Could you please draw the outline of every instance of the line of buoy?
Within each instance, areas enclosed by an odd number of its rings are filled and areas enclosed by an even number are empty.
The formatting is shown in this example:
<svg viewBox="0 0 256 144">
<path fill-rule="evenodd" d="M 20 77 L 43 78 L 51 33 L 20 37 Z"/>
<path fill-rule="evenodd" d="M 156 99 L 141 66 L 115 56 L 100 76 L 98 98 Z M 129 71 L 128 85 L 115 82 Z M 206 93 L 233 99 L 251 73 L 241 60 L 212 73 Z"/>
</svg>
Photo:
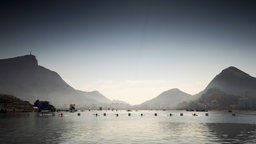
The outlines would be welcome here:
<svg viewBox="0 0 256 144">
<path fill-rule="evenodd" d="M 62 117 L 64 116 L 63 113 L 60 113 L 59 116 Z M 97 113 L 93 114 L 97 117 L 100 115 Z M 117 116 L 115 117 L 119 117 L 119 114 L 117 113 L 113 115 Z M 170 118 L 171 116 L 175 116 L 173 115 L 175 114 L 169 113 Z M 192 116 L 199 116 L 195 113 L 193 113 Z M 145 115 L 143 113 L 142 112 L 140 115 L 141 117 Z M 158 113 L 154 113 L 155 118 L 157 115 L 158 117 Z M 77 113 L 77 116 L 81 116 L 81 113 Z M 178 114 L 181 116 L 184 116 L 184 114 L 182 113 Z M 205 116 L 209 116 L 209 113 L 205 113 Z M 104 113 L 103 112 L 103 116 L 106 116 L 108 114 Z M 234 113 L 232 113 L 232 116 L 236 116 L 236 114 Z M 131 115 L 131 113 L 128 113 L 129 118 Z M 55 116 L 55 113 L 52 113 L 52 116 Z M 39 114 L 42 115 L 44 114 Z"/>
<path fill-rule="evenodd" d="M 199 116 L 195 113 L 193 113 L 192 116 Z M 141 117 L 145 115 L 143 113 L 142 112 L 140 115 Z M 174 115 L 172 113 L 171 112 L 169 115 L 170 117 Z M 209 116 L 209 113 L 205 113 L 205 116 Z M 155 113 L 154 112 L 154 116 L 157 116 L 159 114 Z M 233 113 L 232 116 L 235 116 L 237 114 Z M 116 117 L 120 116 L 118 115 L 120 114 L 115 114 Z M 103 116 L 106 116 L 106 113 L 103 113 Z M 128 113 L 128 116 L 131 116 L 131 113 Z M 180 113 L 180 116 L 183 116 L 183 113 Z M 96 117 L 99 116 L 97 113 L 95 115 Z M 78 113 L 78 117 L 79 116 L 82 114 Z M 62 113 L 61 114 L 62 116 Z"/>
</svg>

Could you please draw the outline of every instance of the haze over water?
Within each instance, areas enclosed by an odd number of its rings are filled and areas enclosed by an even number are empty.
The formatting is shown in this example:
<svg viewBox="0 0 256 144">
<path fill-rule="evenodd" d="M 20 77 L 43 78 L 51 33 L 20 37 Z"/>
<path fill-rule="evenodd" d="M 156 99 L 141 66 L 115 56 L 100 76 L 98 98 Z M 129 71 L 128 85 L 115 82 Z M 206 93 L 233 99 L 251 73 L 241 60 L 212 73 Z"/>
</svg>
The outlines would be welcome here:
<svg viewBox="0 0 256 144">
<path fill-rule="evenodd" d="M 64 113 L 63 117 L 58 116 L 57 112 L 55 116 L 40 116 L 36 113 L 24 114 L 25 113 L 5 115 L 0 115 L 1 130 L 0 137 L 0 143 L 4 143 L 13 144 L 18 142 L 21 143 L 57 143 L 64 144 L 73 143 L 77 144 L 88 143 L 107 143 L 111 144 L 120 143 L 128 144 L 133 143 L 160 143 L 164 144 L 177 143 L 192 143 L 196 144 L 201 143 L 256 143 L 256 114 L 252 112 L 237 112 L 236 116 L 232 116 L 231 113 L 225 112 L 209 112 L 209 116 L 205 116 L 205 112 L 198 112 L 196 117 L 191 115 L 195 112 L 175 111 L 136 111 L 130 112 L 132 116 L 128 116 L 128 112 L 124 111 L 86 111 L 84 112 L 80 112 L 81 116 L 77 116 L 77 113 Z M 103 116 L 103 112 L 108 115 Z M 185 115 L 180 116 L 180 112 Z M 96 112 L 99 116 L 95 116 Z M 143 116 L 139 115 L 143 112 Z M 153 115 L 157 112 L 157 116 Z M 119 114 L 118 117 L 114 114 Z M 168 115 L 172 113 L 171 117 Z"/>
</svg>

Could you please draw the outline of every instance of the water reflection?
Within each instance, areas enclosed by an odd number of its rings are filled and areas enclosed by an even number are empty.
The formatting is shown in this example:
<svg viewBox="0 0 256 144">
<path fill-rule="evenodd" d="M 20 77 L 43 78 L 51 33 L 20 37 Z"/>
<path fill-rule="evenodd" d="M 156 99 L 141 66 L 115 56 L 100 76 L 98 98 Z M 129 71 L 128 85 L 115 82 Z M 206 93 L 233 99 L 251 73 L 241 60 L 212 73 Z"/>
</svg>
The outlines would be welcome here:
<svg viewBox="0 0 256 144">
<path fill-rule="evenodd" d="M 130 143 L 138 144 L 145 143 L 161 143 L 163 144 L 176 143 L 256 143 L 256 125 L 254 125 L 255 116 L 238 114 L 235 118 L 229 114 L 217 112 L 211 113 L 207 116 L 199 112 L 197 118 L 188 112 L 181 112 L 185 115 L 180 116 L 181 111 L 163 112 L 158 111 L 155 117 L 155 111 L 147 111 L 131 112 L 130 117 L 126 111 L 118 111 L 119 117 L 116 117 L 117 112 L 104 111 L 96 117 L 94 112 L 81 112 L 80 116 L 75 113 L 64 113 L 63 117 L 58 116 L 58 113 L 54 116 L 46 116 L 40 117 L 37 113 L 24 114 L 20 113 L 7 115 L 0 115 L 0 143 L 6 143 L 10 144 L 19 143 L 59 143 L 63 144 L 74 143 L 103 143 L 101 144 Z M 142 112 L 144 116 L 140 116 Z M 170 117 L 170 112 L 173 115 Z"/>
<path fill-rule="evenodd" d="M 224 143 L 256 143 L 256 125 L 248 124 L 236 124 L 224 123 L 226 124 L 220 123 L 217 124 L 213 123 L 212 123 L 207 124 L 207 125 L 210 131 L 209 131 L 211 135 L 216 137 L 214 141 Z"/>
<path fill-rule="evenodd" d="M 16 144 L 17 143 L 23 144 L 34 143 L 60 143 L 61 141 L 62 133 L 65 133 L 67 124 L 66 122 L 60 121 L 56 118 L 52 117 L 40 117 L 35 113 L 30 113 L 29 115 L 27 114 L 17 114 L 1 115 L 0 120 L 1 125 L 0 130 L 0 143 Z"/>
<path fill-rule="evenodd" d="M 209 136 L 207 132 L 209 131 L 209 130 L 206 124 L 202 123 L 177 123 L 163 122 L 159 124 L 163 125 L 162 126 L 162 131 L 161 133 L 166 135 L 165 139 L 166 141 L 166 143 L 196 143 L 205 143 L 209 142 Z"/>
</svg>

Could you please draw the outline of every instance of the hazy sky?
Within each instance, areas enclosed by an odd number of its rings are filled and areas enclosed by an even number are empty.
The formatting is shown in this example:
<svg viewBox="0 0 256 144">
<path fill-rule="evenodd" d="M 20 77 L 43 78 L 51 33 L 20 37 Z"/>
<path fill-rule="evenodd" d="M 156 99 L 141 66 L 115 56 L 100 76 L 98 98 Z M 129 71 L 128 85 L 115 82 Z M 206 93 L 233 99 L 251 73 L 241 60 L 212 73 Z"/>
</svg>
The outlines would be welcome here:
<svg viewBox="0 0 256 144">
<path fill-rule="evenodd" d="M 190 94 L 195 94 L 204 89 L 213 77 L 226 67 L 235 66 L 251 75 L 256 77 L 256 2 L 252 0 L 164 0 L 93 0 L 89 1 L 83 0 L 79 1 L 55 0 L 37 0 L 30 1 L 26 0 L 20 1 L 0 0 L 0 59 L 28 54 L 30 50 L 37 57 L 39 64 L 59 73 L 64 80 L 74 88 L 86 91 L 97 90 L 109 98 L 123 100 L 131 104 L 137 104 L 154 97 L 167 89 L 178 88 Z"/>
</svg>

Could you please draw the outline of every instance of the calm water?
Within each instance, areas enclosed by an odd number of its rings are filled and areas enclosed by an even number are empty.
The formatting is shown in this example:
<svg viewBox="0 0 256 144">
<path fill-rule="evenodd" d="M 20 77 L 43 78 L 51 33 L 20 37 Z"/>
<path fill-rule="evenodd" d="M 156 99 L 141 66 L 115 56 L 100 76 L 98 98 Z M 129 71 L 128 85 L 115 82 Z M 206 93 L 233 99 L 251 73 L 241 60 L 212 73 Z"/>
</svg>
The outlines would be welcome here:
<svg viewBox="0 0 256 144">
<path fill-rule="evenodd" d="M 131 112 L 131 116 L 128 116 L 128 112 L 124 111 L 92 111 L 88 112 L 80 112 L 82 116 L 77 116 L 77 113 L 64 113 L 63 117 L 58 116 L 59 112 L 54 116 L 41 116 L 36 113 L 4 114 L 0 114 L 0 143 L 3 144 L 22 143 L 26 144 L 31 143 L 47 143 L 74 144 L 95 143 L 104 144 L 108 143 L 115 144 L 120 143 L 139 144 L 144 143 L 148 144 L 152 143 L 178 143 L 182 144 L 191 143 L 249 143 L 256 143 L 256 112 L 237 112 L 235 117 L 230 114 L 232 113 L 222 112 L 208 112 L 210 116 L 205 116 L 205 112 L 196 112 L 198 116 L 193 116 L 193 112 L 177 111 L 136 111 Z M 119 117 L 116 117 L 115 113 L 119 113 Z M 181 112 L 185 115 L 180 117 Z M 99 113 L 97 117 L 93 114 Z M 108 114 L 103 117 L 103 113 Z M 174 114 L 170 118 L 170 113 Z M 141 113 L 145 114 L 141 117 Z M 157 116 L 153 115 L 157 112 Z"/>
</svg>

